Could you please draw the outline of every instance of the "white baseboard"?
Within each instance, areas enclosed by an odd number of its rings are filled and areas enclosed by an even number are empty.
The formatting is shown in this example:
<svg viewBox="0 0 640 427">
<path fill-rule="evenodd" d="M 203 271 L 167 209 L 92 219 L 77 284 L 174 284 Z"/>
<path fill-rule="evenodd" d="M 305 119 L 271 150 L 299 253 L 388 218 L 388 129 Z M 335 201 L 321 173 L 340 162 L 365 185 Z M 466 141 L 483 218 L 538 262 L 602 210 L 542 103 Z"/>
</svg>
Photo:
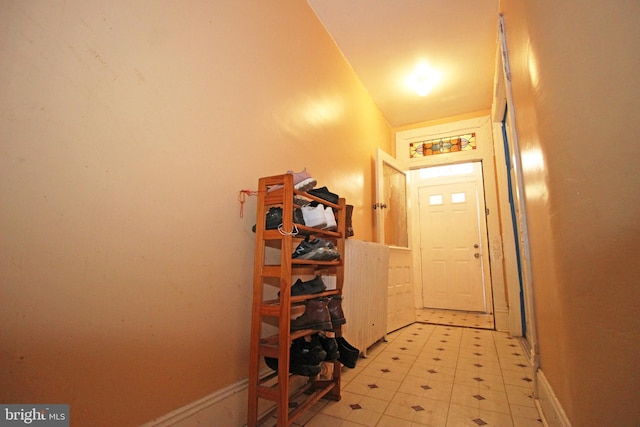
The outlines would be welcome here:
<svg viewBox="0 0 640 427">
<path fill-rule="evenodd" d="M 246 426 L 248 405 L 248 379 L 244 379 L 231 385 L 216 391 L 205 397 L 175 410 L 144 424 L 139 427 L 195 427 L 224 425 L 226 427 L 237 427 Z M 258 413 L 260 417 L 267 413 L 275 407 L 275 403 L 263 399 L 259 399 Z M 298 377 L 289 383 L 293 388 L 302 386 L 306 381 L 303 377 Z M 268 386 L 277 383 L 277 377 L 262 384 Z M 265 367 L 261 373 L 260 378 L 273 371 Z"/>
<path fill-rule="evenodd" d="M 242 426 L 246 424 L 246 420 L 248 396 L 247 388 L 249 380 L 245 379 L 215 392 L 203 398 L 184 406 L 154 420 L 144 424 L 140 427 L 187 427 L 207 425 L 214 425 L 223 421 L 225 426 Z"/>
<path fill-rule="evenodd" d="M 538 369 L 536 373 L 536 405 L 541 416 L 545 427 L 572 427 L 559 401 L 554 393 L 552 388 L 541 369 Z"/>
</svg>

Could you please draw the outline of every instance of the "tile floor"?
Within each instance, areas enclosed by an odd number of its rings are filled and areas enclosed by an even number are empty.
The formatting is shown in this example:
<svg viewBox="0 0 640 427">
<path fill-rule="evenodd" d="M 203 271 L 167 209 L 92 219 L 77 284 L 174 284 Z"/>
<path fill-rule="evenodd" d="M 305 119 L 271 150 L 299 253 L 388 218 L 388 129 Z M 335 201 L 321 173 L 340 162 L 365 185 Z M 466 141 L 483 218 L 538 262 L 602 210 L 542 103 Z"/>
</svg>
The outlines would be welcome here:
<svg viewBox="0 0 640 427">
<path fill-rule="evenodd" d="M 355 369 L 342 368 L 342 399 L 338 402 L 321 400 L 293 425 L 309 427 L 402 427 L 513 426 L 518 427 L 543 426 L 533 400 L 533 372 L 525 356 L 519 339 L 509 337 L 507 333 L 452 325 L 427 324 L 418 322 L 387 335 L 387 342 L 380 342 L 369 348 L 367 359 L 360 358 Z"/>
<path fill-rule="evenodd" d="M 486 329 L 494 329 L 494 318 L 492 314 L 476 313 L 460 311 L 431 309 L 426 308 L 416 310 L 416 321 L 423 323 L 458 326 Z"/>
</svg>

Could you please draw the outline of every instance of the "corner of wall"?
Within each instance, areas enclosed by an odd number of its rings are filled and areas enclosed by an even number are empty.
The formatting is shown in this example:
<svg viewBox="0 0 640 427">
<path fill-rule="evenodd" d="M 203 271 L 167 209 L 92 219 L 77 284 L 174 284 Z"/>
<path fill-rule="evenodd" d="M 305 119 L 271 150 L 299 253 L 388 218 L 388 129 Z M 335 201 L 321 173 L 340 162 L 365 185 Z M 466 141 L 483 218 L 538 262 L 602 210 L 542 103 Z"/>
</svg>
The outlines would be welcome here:
<svg viewBox="0 0 640 427">
<path fill-rule="evenodd" d="M 571 424 L 564 411 L 552 388 L 541 369 L 536 370 L 535 400 L 536 406 L 543 419 L 543 425 L 551 427 L 571 427 Z"/>
</svg>

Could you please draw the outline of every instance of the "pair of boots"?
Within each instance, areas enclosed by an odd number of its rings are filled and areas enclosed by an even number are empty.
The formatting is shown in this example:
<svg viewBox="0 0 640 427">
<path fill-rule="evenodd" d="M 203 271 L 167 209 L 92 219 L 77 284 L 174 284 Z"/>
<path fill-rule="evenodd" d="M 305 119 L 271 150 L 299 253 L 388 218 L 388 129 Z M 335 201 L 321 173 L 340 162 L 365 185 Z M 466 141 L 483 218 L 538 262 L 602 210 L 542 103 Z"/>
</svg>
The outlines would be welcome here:
<svg viewBox="0 0 640 427">
<path fill-rule="evenodd" d="M 289 373 L 303 376 L 314 377 L 321 373 L 321 362 L 327 359 L 327 353 L 324 349 L 319 337 L 317 334 L 310 336 L 310 341 L 306 341 L 304 337 L 294 340 L 290 348 L 290 354 Z M 275 358 L 265 357 L 265 361 L 267 366 L 278 372 L 278 359 Z"/>
<path fill-rule="evenodd" d="M 299 317 L 291 321 L 290 328 L 294 331 L 305 329 L 322 330 L 331 330 L 336 328 L 340 325 L 345 324 L 346 320 L 342 308 L 342 295 L 335 295 L 328 297 L 323 297 L 306 300 L 305 312 Z"/>
</svg>

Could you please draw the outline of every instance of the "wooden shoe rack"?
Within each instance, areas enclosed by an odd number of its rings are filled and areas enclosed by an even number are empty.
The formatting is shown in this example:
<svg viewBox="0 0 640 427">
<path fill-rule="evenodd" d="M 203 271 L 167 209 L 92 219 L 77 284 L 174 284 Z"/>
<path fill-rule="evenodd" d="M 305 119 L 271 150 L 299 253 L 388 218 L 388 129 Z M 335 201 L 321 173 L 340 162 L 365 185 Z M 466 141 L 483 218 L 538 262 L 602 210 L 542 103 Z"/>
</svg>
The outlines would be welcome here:
<svg viewBox="0 0 640 427">
<path fill-rule="evenodd" d="M 333 361 L 333 373 L 331 378 L 322 380 L 289 374 L 290 348 L 293 339 L 311 335 L 319 331 L 311 330 L 290 331 L 290 320 L 304 313 L 304 302 L 309 299 L 326 296 L 341 295 L 344 276 L 345 234 L 346 212 L 343 197 L 335 204 L 301 191 L 294 189 L 293 175 L 286 174 L 259 178 L 258 195 L 250 350 L 247 427 L 256 427 L 276 415 L 277 426 L 289 426 L 317 401 L 321 399 L 340 400 L 340 374 L 341 366 L 338 360 Z M 294 204 L 294 195 L 302 196 L 333 208 L 338 227 L 337 231 L 328 231 L 296 224 L 294 229 L 293 210 L 301 206 Z M 307 236 L 315 236 L 334 243 L 341 256 L 339 260 L 325 261 L 293 259 L 292 254 L 297 246 Z M 317 275 L 335 276 L 336 288 L 312 295 L 291 296 L 292 276 Z M 265 217 L 270 207 L 281 207 L 283 219 L 280 229 L 265 229 Z M 278 359 L 278 371 L 265 373 L 262 368 L 264 356 Z M 342 336 L 340 325 L 334 331 L 336 336 Z M 266 191 L 272 186 L 282 186 L 278 190 Z M 280 297 L 274 297 L 277 288 Z M 279 256 L 279 262 L 272 260 Z M 291 233 L 297 229 L 297 234 Z"/>
</svg>

